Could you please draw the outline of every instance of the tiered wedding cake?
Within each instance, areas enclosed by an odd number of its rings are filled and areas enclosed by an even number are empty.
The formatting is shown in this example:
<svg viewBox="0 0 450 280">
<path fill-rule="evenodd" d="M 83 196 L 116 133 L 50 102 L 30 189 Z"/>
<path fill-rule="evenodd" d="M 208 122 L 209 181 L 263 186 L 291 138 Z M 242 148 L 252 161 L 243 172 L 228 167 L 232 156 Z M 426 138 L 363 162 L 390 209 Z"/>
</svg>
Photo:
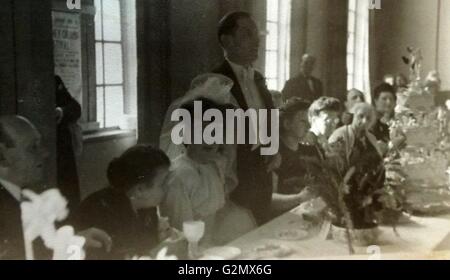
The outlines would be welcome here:
<svg viewBox="0 0 450 280">
<path fill-rule="evenodd" d="M 433 108 L 433 96 L 424 92 L 409 91 L 399 94 L 399 107 L 403 108 L 398 113 L 396 126 L 402 129 L 407 138 L 407 147 L 401 151 L 402 164 L 407 175 L 407 179 L 410 183 L 415 185 L 442 186 L 448 184 L 448 176 L 446 172 L 449 164 L 449 151 L 445 144 L 444 139 L 439 132 L 439 122 L 437 110 Z"/>
<path fill-rule="evenodd" d="M 439 113 L 439 109 L 434 106 L 434 97 L 423 88 L 420 76 L 420 70 L 421 58 L 420 53 L 413 52 L 413 59 L 410 59 L 416 62 L 411 70 L 411 83 L 407 89 L 397 94 L 396 122 L 392 127 L 401 129 L 407 138 L 407 147 L 401 151 L 401 158 L 403 169 L 407 176 L 408 184 L 414 186 L 426 186 L 430 187 L 449 186 L 449 178 L 447 171 L 450 160 L 450 149 L 447 140 L 440 127 L 442 117 Z"/>
</svg>

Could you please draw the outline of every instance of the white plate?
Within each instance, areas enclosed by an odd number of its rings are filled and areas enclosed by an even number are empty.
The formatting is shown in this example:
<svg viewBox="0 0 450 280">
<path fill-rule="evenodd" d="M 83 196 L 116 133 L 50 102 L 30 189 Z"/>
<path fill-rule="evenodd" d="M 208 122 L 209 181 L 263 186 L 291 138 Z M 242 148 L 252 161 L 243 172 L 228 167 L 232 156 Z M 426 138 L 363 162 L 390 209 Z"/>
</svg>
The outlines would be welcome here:
<svg viewBox="0 0 450 280">
<path fill-rule="evenodd" d="M 240 256 L 242 252 L 241 251 L 240 249 L 235 247 L 226 246 L 224 247 L 215 247 L 207 249 L 203 252 L 204 257 L 208 258 L 209 259 L 216 259 L 231 260 L 236 258 Z"/>
</svg>

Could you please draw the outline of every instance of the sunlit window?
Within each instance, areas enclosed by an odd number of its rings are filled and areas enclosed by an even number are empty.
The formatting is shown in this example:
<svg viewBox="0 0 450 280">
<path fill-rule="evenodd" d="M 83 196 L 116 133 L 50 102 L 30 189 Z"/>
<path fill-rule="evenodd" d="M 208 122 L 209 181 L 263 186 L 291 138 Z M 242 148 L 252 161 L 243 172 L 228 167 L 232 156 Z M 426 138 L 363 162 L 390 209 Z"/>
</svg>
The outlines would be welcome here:
<svg viewBox="0 0 450 280">
<path fill-rule="evenodd" d="M 125 110 L 127 106 L 125 106 L 126 94 L 130 95 L 135 93 L 130 92 L 131 88 L 127 85 L 127 71 L 131 71 L 131 67 L 136 65 L 131 64 L 126 55 L 135 49 L 135 43 L 133 39 L 130 39 L 131 34 L 122 31 L 130 28 L 123 28 L 130 25 L 134 19 L 129 19 L 131 14 L 129 9 L 133 8 L 133 1 L 113 0 L 95 0 L 96 13 L 95 20 L 95 40 L 96 62 L 96 92 L 97 96 L 96 100 L 97 120 L 100 124 L 100 128 L 123 127 L 126 119 Z M 134 44 L 130 47 L 130 41 Z"/>
<path fill-rule="evenodd" d="M 348 30 L 347 53 L 347 83 L 348 89 L 356 88 L 364 92 L 369 100 L 370 98 L 369 62 L 369 0 L 349 0 L 348 19 Z"/>
<path fill-rule="evenodd" d="M 269 89 L 281 91 L 285 83 L 289 79 L 290 65 L 290 42 L 291 4 L 291 0 L 267 0 L 267 5 L 266 28 L 267 32 L 266 41 L 265 64 L 265 74 L 268 86 Z"/>
</svg>

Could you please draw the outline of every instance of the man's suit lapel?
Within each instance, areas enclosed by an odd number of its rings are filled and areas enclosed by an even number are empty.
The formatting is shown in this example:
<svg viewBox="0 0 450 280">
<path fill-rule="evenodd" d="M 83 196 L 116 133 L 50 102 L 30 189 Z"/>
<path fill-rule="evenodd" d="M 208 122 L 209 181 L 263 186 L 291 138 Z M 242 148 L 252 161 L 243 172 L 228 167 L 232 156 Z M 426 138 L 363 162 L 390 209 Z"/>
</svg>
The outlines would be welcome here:
<svg viewBox="0 0 450 280">
<path fill-rule="evenodd" d="M 231 78 L 234 84 L 232 90 L 231 88 L 231 92 L 234 97 L 238 103 L 241 109 L 246 110 L 248 109 L 248 105 L 246 101 L 241 88 L 238 80 L 233 70 L 232 69 L 230 64 L 226 61 L 215 71 L 215 72 Z"/>
<path fill-rule="evenodd" d="M 232 79 L 234 83 L 234 85 L 231 91 L 232 94 L 238 103 L 241 109 L 246 110 L 248 109 L 248 105 L 246 101 L 241 88 L 238 80 L 230 64 L 226 60 L 219 68 L 214 71 L 215 72 L 226 76 Z M 271 109 L 274 108 L 273 102 L 271 98 L 271 95 L 266 85 L 265 79 L 259 72 L 255 71 L 255 82 L 261 97 L 262 98 L 267 109 Z"/>
</svg>

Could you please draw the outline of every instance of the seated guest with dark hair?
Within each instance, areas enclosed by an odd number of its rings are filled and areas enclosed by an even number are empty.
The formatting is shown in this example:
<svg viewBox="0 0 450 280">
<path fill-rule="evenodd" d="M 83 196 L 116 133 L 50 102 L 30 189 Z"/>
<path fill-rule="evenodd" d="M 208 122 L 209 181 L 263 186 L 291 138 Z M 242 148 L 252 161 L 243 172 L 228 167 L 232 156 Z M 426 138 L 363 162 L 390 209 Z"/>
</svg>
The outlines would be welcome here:
<svg viewBox="0 0 450 280">
<path fill-rule="evenodd" d="M 339 126 L 352 124 L 353 119 L 353 115 L 354 114 L 350 113 L 354 105 L 359 102 L 365 102 L 365 100 L 364 93 L 356 89 L 350 89 L 347 93 L 345 104 L 345 110 L 342 114 L 341 119 L 341 125 L 339 125 Z"/>
<path fill-rule="evenodd" d="M 155 246 L 159 244 L 157 208 L 163 199 L 165 194 L 163 184 L 166 178 L 170 164 L 168 157 L 161 150 L 146 146 L 136 146 L 129 149 L 118 158 L 111 161 L 108 167 L 107 174 L 110 187 L 93 194 L 83 201 L 74 216 L 74 220 L 79 228 L 96 227 L 106 231 L 111 235 L 113 246 L 110 254 L 102 251 L 88 252 L 88 258 L 101 259 L 122 259 L 135 256 L 148 254 Z"/>
<path fill-rule="evenodd" d="M 373 101 L 375 108 L 377 116 L 376 121 L 374 125 L 371 130 L 372 134 L 376 137 L 378 141 L 382 141 L 387 144 L 390 140 L 388 123 L 393 117 L 396 104 L 396 93 L 394 87 L 386 83 L 382 83 L 374 89 L 373 96 Z"/>
<path fill-rule="evenodd" d="M 338 99 L 331 97 L 321 97 L 313 102 L 308 111 L 308 116 L 311 127 L 309 131 L 303 139 L 303 143 L 313 148 L 309 153 L 313 156 L 319 159 L 323 159 L 325 156 L 322 145 L 326 143 L 329 137 L 336 128 L 340 121 L 341 108 L 341 104 Z"/>
<path fill-rule="evenodd" d="M 304 167 L 300 159 L 302 155 L 300 142 L 309 130 L 308 111 L 310 103 L 300 98 L 295 98 L 295 97 L 288 100 L 286 104 L 280 109 L 280 140 L 279 153 L 281 156 L 281 165 L 276 171 L 278 178 L 278 186 L 276 192 L 282 194 L 294 194 L 300 192 L 304 187 L 301 183 L 301 176 L 305 175 Z M 294 180 L 296 178 L 299 180 Z"/>
<path fill-rule="evenodd" d="M 304 163 L 301 159 L 303 150 L 301 146 L 300 142 L 307 132 L 309 128 L 308 115 L 308 110 L 310 103 L 300 98 L 294 98 L 288 100 L 286 104 L 280 109 L 280 141 L 279 154 L 281 157 L 281 165 L 275 170 L 276 178 L 276 182 L 273 197 L 273 207 L 276 212 L 282 212 L 287 211 L 297 206 L 311 197 L 303 179 L 306 174 Z"/>
<path fill-rule="evenodd" d="M 394 117 L 395 113 L 395 109 L 397 98 L 396 93 L 394 87 L 386 83 L 382 83 L 374 89 L 373 96 L 373 101 L 375 108 L 377 117 L 371 129 L 371 133 L 375 136 L 383 153 L 385 153 L 392 148 L 399 147 L 405 143 L 406 139 L 404 136 L 400 136 L 395 139 L 393 139 L 391 143 L 389 123 Z"/>
<path fill-rule="evenodd" d="M 44 173 L 47 156 L 47 152 L 44 148 L 41 141 L 41 135 L 37 130 L 27 119 L 17 116 L 2 116 L 0 119 L 0 259 L 25 259 L 25 253 L 20 204 L 22 200 L 22 192 L 24 188 L 37 192 L 43 191 L 42 185 L 45 177 Z M 86 240 L 85 247 L 92 248 L 103 248 L 109 251 L 111 241 L 109 236 L 104 232 L 98 229 L 90 228 L 76 234 L 85 237 Z M 33 243 L 35 259 L 51 259 L 51 252 L 46 249 L 40 237 Z"/>
</svg>

